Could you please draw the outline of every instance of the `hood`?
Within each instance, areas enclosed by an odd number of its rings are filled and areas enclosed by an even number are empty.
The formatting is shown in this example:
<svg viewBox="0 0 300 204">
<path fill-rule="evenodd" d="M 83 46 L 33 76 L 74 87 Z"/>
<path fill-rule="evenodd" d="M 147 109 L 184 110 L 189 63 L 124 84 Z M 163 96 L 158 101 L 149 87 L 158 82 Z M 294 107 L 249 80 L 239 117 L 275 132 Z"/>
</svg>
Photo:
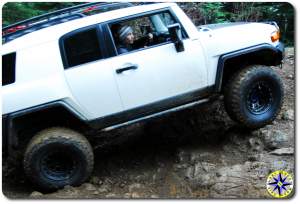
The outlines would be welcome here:
<svg viewBox="0 0 300 204">
<path fill-rule="evenodd" d="M 215 30 L 217 29 L 229 27 L 241 25 L 245 24 L 249 24 L 249 22 L 233 22 L 231 23 L 222 23 L 212 24 L 202 25 L 197 27 L 199 31 Z"/>
<path fill-rule="evenodd" d="M 271 34 L 279 28 L 274 25 L 267 23 L 260 23 L 240 22 L 237 23 L 225 23 L 217 24 L 203 25 L 198 27 L 200 38 L 205 42 L 204 45 L 208 51 L 208 53 L 214 53 L 215 56 L 256 45 L 265 43 L 274 44 L 271 40 Z"/>
</svg>

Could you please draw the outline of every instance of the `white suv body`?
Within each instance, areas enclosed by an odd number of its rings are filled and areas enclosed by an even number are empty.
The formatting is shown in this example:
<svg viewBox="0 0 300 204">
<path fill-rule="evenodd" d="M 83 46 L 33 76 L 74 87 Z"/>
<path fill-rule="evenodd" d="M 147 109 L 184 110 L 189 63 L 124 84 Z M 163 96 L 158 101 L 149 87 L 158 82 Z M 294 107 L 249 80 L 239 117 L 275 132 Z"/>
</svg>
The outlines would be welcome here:
<svg viewBox="0 0 300 204">
<path fill-rule="evenodd" d="M 145 5 L 121 9 L 76 20 L 43 29 L 26 35 L 3 45 L 2 50 L 2 55 L 13 52 L 17 52 L 16 65 L 16 82 L 2 87 L 3 105 L 3 114 L 7 114 L 53 101 L 62 101 L 85 120 L 92 120 L 97 118 L 142 106 L 181 94 L 198 90 L 215 84 L 218 60 L 222 54 L 265 43 L 275 47 L 279 42 L 271 43 L 270 34 L 276 31 L 276 27 L 267 24 L 251 23 L 214 29 L 204 32 L 200 32 L 180 8 L 175 3 L 162 3 L 160 4 Z M 172 43 L 127 54 L 80 65 L 74 68 L 64 70 L 59 45 L 59 39 L 64 35 L 78 29 L 133 15 L 146 15 L 146 13 L 169 8 L 179 20 L 189 37 L 184 40 L 185 52 L 177 53 Z M 125 72 L 121 74 L 116 74 L 115 69 L 131 64 L 138 64 L 138 69 Z"/>
</svg>

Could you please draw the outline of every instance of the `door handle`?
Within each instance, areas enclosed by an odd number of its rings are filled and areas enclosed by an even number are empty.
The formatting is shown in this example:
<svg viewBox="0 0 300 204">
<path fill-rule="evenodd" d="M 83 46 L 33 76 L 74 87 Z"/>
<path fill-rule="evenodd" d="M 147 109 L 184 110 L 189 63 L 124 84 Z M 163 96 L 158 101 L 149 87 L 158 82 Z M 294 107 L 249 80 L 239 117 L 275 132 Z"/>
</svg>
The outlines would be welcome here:
<svg viewBox="0 0 300 204">
<path fill-rule="evenodd" d="M 119 74 L 120 74 L 125 71 L 138 69 L 138 65 L 134 64 L 129 64 L 131 65 L 127 65 L 123 67 L 116 70 L 116 73 Z"/>
</svg>

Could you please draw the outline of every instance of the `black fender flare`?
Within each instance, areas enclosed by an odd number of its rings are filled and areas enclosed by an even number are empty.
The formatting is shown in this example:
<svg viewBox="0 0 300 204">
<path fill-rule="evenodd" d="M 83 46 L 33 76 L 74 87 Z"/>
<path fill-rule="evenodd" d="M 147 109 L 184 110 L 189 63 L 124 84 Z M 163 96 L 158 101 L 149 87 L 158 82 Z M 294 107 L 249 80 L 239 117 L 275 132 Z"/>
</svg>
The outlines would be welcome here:
<svg viewBox="0 0 300 204">
<path fill-rule="evenodd" d="M 277 65 L 281 64 L 284 57 L 284 46 L 281 42 L 275 47 L 270 44 L 264 43 L 262 44 L 261 44 L 245 48 L 231 52 L 223 54 L 220 56 L 218 61 L 217 68 L 215 83 L 215 92 L 219 92 L 221 91 L 224 68 L 225 62 L 229 59 L 230 59 L 243 55 L 252 53 L 263 50 L 268 50 L 272 51 L 275 55 L 276 57 L 274 60 L 273 65 Z"/>
<path fill-rule="evenodd" d="M 51 108 L 58 108 L 60 107 L 65 109 L 66 110 L 79 120 L 84 123 L 88 125 L 89 125 L 86 118 L 85 117 L 81 115 L 73 109 L 65 102 L 61 100 L 57 100 L 59 101 L 55 101 L 31 107 L 14 112 L 2 115 L 2 147 L 4 155 L 7 156 L 11 155 L 13 149 L 18 147 L 18 140 L 15 127 L 15 123 L 14 120 L 19 117 L 30 114 L 36 112 Z"/>
</svg>

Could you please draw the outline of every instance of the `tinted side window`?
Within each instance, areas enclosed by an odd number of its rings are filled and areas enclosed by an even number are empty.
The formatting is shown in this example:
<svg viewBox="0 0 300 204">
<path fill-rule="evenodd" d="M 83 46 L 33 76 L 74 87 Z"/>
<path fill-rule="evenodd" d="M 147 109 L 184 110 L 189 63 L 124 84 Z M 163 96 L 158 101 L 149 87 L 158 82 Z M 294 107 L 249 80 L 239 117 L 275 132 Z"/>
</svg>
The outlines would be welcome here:
<svg viewBox="0 0 300 204">
<path fill-rule="evenodd" d="M 64 48 L 67 62 L 67 66 L 70 67 L 97 60 L 101 59 L 102 57 L 99 40 L 98 38 L 97 31 L 96 29 L 91 29 L 76 33 L 64 39 Z"/>
<path fill-rule="evenodd" d="M 118 54 L 122 54 L 131 52 L 136 50 L 148 48 L 162 44 L 166 43 L 171 42 L 171 37 L 168 28 L 169 26 L 179 22 L 174 17 L 168 9 L 164 11 L 151 13 L 129 19 L 121 19 L 110 24 L 110 27 L 116 49 Z M 183 38 L 186 38 L 184 28 L 181 28 L 183 36 Z"/>
<path fill-rule="evenodd" d="M 15 67 L 16 53 L 10 53 L 12 54 L 3 55 L 2 58 L 2 85 L 5 85 L 10 84 L 15 82 Z"/>
</svg>

